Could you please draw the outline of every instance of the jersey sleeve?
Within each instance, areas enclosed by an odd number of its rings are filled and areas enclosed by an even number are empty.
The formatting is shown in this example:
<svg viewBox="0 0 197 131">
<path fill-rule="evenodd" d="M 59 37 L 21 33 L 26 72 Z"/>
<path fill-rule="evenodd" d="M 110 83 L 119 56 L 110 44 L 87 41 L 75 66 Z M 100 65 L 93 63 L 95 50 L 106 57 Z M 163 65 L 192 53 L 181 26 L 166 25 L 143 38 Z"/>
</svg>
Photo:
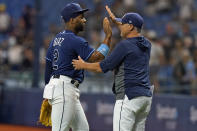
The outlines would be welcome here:
<svg viewBox="0 0 197 131">
<path fill-rule="evenodd" d="M 45 59 L 52 62 L 52 45 L 53 41 L 52 40 L 47 51 L 47 53 Z"/>
<path fill-rule="evenodd" d="M 94 48 L 90 47 L 90 46 L 87 41 L 83 40 L 80 40 L 75 43 L 75 47 L 74 48 L 76 52 L 83 60 L 87 61 L 92 54 L 95 50 Z"/>
<path fill-rule="evenodd" d="M 48 84 L 52 73 L 52 62 L 47 60 L 46 58 L 45 72 L 45 78 L 44 76 L 45 80 L 45 85 Z"/>
<path fill-rule="evenodd" d="M 47 52 L 45 59 L 46 59 L 45 72 L 45 77 L 44 75 L 45 81 L 45 85 L 48 84 L 49 81 L 52 73 L 52 44 L 53 40 L 50 44 L 48 49 Z"/>
<path fill-rule="evenodd" d="M 118 43 L 115 48 L 112 52 L 107 58 L 100 62 L 100 66 L 102 70 L 102 72 L 106 73 L 107 71 L 112 70 L 116 67 L 122 62 L 124 58 L 127 54 L 127 50 L 125 46 L 124 47 L 123 43 Z"/>
</svg>

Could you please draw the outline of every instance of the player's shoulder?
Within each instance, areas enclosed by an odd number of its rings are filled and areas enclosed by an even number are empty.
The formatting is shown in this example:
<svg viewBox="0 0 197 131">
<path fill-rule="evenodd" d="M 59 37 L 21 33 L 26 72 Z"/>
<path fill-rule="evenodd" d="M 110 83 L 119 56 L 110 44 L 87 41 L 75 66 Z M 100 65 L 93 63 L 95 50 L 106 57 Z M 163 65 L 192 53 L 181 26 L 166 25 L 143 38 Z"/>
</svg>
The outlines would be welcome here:
<svg viewBox="0 0 197 131">
<path fill-rule="evenodd" d="M 82 37 L 77 35 L 70 31 L 63 31 L 59 33 L 58 36 L 61 36 L 65 38 L 66 39 L 68 40 L 66 41 L 71 41 L 75 43 L 83 43 L 88 42 Z"/>
<path fill-rule="evenodd" d="M 126 47 L 125 43 L 127 42 L 124 40 L 119 41 L 115 46 L 115 50 L 114 48 L 115 51 L 120 53 L 121 52 L 127 50 Z"/>
<path fill-rule="evenodd" d="M 133 48 L 134 44 L 133 45 L 131 41 L 127 39 L 124 39 L 122 40 L 118 43 L 116 47 L 117 49 L 116 50 L 124 54 L 126 53 L 133 52 L 131 51 L 135 48 Z"/>
<path fill-rule="evenodd" d="M 58 33 L 55 37 L 55 38 L 60 37 L 65 37 L 63 38 L 69 37 L 73 37 L 74 35 L 74 33 L 70 32 L 62 31 Z"/>
<path fill-rule="evenodd" d="M 75 35 L 76 36 L 74 36 L 76 41 L 79 43 L 86 43 L 87 42 L 83 37 Z"/>
<path fill-rule="evenodd" d="M 150 45 L 151 48 L 152 44 L 150 40 L 149 40 L 145 37 L 144 36 L 145 41 Z"/>
<path fill-rule="evenodd" d="M 123 47 L 127 46 L 129 43 L 129 41 L 125 39 L 123 40 L 122 40 L 116 45 Z"/>
<path fill-rule="evenodd" d="M 128 44 L 130 42 L 126 39 L 121 40 L 119 43 L 124 44 Z"/>
</svg>

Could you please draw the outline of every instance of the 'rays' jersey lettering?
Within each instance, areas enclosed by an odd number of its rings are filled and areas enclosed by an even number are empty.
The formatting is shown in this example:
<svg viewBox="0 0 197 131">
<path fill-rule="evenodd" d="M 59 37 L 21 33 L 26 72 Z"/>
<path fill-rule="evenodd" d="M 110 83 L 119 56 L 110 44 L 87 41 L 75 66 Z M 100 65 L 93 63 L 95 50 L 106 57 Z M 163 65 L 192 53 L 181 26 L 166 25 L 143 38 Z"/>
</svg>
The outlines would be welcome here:
<svg viewBox="0 0 197 131">
<path fill-rule="evenodd" d="M 68 30 L 58 33 L 51 43 L 50 42 L 49 48 L 47 52 L 46 59 L 52 62 L 52 71 L 51 76 L 54 75 L 64 75 L 69 77 L 80 81 L 81 82 L 82 82 L 84 77 L 83 72 L 83 70 L 74 70 L 73 66 L 72 65 L 72 59 L 77 59 L 78 55 L 81 56 L 82 59 L 87 60 L 91 56 L 94 51 L 94 49 L 89 46 L 87 41 L 81 37 L 80 37 L 76 35 L 72 32 Z"/>
</svg>

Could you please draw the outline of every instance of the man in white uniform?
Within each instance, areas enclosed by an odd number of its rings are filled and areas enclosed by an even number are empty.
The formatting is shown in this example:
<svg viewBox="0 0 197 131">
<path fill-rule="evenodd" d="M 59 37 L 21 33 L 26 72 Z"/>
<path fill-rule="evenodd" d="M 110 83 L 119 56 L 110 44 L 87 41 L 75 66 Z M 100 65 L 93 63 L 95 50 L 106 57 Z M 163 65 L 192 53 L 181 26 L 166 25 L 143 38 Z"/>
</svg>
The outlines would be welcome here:
<svg viewBox="0 0 197 131">
<path fill-rule="evenodd" d="M 85 115 L 79 100 L 80 92 L 78 88 L 80 83 L 82 83 L 84 77 L 83 70 L 74 70 L 72 63 L 72 59 L 76 59 L 80 55 L 85 61 L 92 62 L 100 61 L 105 58 L 106 54 L 108 52 L 112 34 L 111 29 L 109 22 L 106 17 L 103 22 L 103 26 L 105 34 L 105 38 L 103 42 L 97 50 L 95 50 L 89 46 L 87 41 L 81 37 L 76 35 L 81 31 L 82 31 L 86 21 L 84 17 L 84 12 L 88 11 L 88 9 L 82 9 L 79 4 L 75 3 L 70 3 L 65 6 L 66 7 L 62 10 L 61 15 L 65 23 L 65 30 L 57 34 L 50 44 L 47 52 L 46 59 L 45 82 L 44 98 L 48 99 L 52 105 L 52 112 L 51 116 L 52 122 L 52 131 L 69 131 L 70 127 L 74 131 L 89 131 L 89 126 Z"/>
</svg>

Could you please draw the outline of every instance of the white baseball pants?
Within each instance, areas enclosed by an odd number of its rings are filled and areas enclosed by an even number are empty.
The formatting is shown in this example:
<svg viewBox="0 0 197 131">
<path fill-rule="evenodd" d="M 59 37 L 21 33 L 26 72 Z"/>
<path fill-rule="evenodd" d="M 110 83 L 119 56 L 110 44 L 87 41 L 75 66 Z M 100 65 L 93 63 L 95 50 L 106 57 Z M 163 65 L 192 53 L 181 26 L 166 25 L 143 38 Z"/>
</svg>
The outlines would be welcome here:
<svg viewBox="0 0 197 131">
<path fill-rule="evenodd" d="M 52 122 L 52 131 L 69 131 L 70 128 L 72 128 L 72 131 L 89 131 L 89 126 L 84 112 L 80 102 L 79 99 L 80 93 L 79 89 L 74 86 L 74 85 L 70 83 L 71 79 L 71 78 L 64 76 L 61 75 L 60 78 L 51 78 L 49 84 L 53 84 L 54 85 L 54 89 L 53 98 L 50 100 L 49 100 L 52 105 L 52 112 L 51 116 Z"/>
<path fill-rule="evenodd" d="M 125 94 L 125 98 L 122 100 L 116 100 L 115 106 L 114 108 L 113 125 L 113 131 L 144 131 L 145 129 L 145 122 L 148 114 L 149 114 L 151 106 L 152 101 L 152 97 L 147 97 L 143 96 L 134 98 L 130 100 L 128 100 L 128 98 Z"/>
</svg>

